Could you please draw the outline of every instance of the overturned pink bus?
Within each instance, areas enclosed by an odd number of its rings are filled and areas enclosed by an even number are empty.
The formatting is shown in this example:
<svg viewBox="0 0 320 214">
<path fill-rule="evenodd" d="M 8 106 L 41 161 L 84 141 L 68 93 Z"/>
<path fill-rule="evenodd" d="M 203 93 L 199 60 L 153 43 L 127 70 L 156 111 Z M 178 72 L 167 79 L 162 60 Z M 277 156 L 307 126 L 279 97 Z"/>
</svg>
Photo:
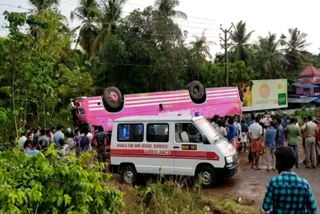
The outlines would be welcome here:
<svg viewBox="0 0 320 214">
<path fill-rule="evenodd" d="M 128 116 L 159 115 L 194 115 L 196 111 L 201 115 L 211 119 L 215 115 L 223 116 L 230 115 L 242 115 L 241 108 L 241 103 L 238 88 L 234 87 L 208 88 L 205 89 L 201 83 L 197 81 L 193 81 L 187 85 L 187 90 L 133 94 L 122 95 L 120 91 L 114 87 L 107 88 L 102 96 L 90 97 L 81 97 L 73 100 L 72 104 L 73 108 L 72 112 L 75 125 L 84 124 L 82 123 L 88 124 L 92 132 L 98 126 L 102 126 L 105 131 L 111 131 L 115 119 Z"/>
</svg>

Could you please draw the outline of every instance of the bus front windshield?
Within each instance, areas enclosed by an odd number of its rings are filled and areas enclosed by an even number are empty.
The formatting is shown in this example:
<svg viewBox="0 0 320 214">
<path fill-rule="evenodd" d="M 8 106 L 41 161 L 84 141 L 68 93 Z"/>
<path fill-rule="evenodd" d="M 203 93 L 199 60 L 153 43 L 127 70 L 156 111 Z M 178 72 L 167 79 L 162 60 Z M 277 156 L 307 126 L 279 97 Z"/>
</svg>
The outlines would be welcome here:
<svg viewBox="0 0 320 214">
<path fill-rule="evenodd" d="M 222 137 L 213 127 L 208 121 L 207 119 L 201 119 L 199 120 L 195 120 L 195 122 L 198 127 L 203 133 L 211 142 L 218 143 Z"/>
</svg>

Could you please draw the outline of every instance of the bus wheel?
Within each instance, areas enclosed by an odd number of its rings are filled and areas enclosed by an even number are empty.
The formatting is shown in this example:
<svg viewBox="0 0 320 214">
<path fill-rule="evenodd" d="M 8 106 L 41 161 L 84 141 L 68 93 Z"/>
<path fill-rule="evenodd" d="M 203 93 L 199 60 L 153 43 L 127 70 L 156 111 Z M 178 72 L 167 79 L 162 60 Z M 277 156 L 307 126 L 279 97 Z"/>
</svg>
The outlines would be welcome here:
<svg viewBox="0 0 320 214">
<path fill-rule="evenodd" d="M 194 100 L 201 100 L 203 97 L 205 93 L 205 90 L 203 85 L 198 81 L 194 81 L 190 82 L 187 86 L 188 91 L 189 90 L 190 97 Z"/>
<path fill-rule="evenodd" d="M 123 167 L 123 169 L 121 169 L 121 177 L 124 182 L 128 184 L 135 185 L 135 184 L 137 180 L 137 173 L 134 166 L 130 165 L 126 165 L 128 166 Z"/>
<path fill-rule="evenodd" d="M 122 95 L 119 89 L 115 87 L 109 87 L 105 89 L 102 98 L 103 102 L 109 107 L 113 109 L 121 107 L 123 100 Z"/>
<path fill-rule="evenodd" d="M 201 167 L 198 171 L 197 176 L 200 180 L 202 187 L 207 188 L 213 187 L 216 183 L 216 176 L 213 168 L 209 166 L 201 166 Z"/>
</svg>

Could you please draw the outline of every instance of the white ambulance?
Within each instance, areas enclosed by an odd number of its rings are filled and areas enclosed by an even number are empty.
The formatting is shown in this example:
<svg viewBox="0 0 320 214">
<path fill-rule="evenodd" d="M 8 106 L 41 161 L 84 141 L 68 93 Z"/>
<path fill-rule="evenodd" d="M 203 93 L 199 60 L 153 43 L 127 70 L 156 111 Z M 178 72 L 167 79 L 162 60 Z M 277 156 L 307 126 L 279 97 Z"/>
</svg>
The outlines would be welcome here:
<svg viewBox="0 0 320 214">
<path fill-rule="evenodd" d="M 112 133 L 110 151 L 110 155 L 111 163 L 109 167 L 110 172 L 120 173 L 122 178 L 126 183 L 133 184 L 137 181 L 138 174 L 156 174 L 169 175 L 200 176 L 203 187 L 212 187 L 219 178 L 230 177 L 237 173 L 238 167 L 238 161 L 236 151 L 232 145 L 224 138 L 220 136 L 207 120 L 207 119 L 201 116 L 138 116 L 136 117 L 126 117 L 115 120 Z"/>
</svg>

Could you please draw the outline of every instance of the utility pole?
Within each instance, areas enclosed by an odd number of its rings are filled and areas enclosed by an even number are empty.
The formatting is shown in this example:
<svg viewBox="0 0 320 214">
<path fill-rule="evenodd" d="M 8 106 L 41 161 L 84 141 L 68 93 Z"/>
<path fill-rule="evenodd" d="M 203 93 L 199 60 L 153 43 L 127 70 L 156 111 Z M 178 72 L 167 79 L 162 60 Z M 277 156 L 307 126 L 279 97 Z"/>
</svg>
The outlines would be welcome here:
<svg viewBox="0 0 320 214">
<path fill-rule="evenodd" d="M 228 64 L 228 48 L 229 46 L 228 41 L 230 40 L 232 33 L 232 26 L 227 30 L 228 29 L 223 29 L 221 24 L 220 23 L 220 28 L 224 35 L 223 39 L 221 36 L 221 34 L 219 34 L 220 38 L 220 42 L 223 41 L 223 44 L 220 44 L 223 49 L 224 47 L 225 55 L 225 86 L 229 86 L 229 81 Z M 229 36 L 227 35 L 230 34 Z"/>
</svg>

